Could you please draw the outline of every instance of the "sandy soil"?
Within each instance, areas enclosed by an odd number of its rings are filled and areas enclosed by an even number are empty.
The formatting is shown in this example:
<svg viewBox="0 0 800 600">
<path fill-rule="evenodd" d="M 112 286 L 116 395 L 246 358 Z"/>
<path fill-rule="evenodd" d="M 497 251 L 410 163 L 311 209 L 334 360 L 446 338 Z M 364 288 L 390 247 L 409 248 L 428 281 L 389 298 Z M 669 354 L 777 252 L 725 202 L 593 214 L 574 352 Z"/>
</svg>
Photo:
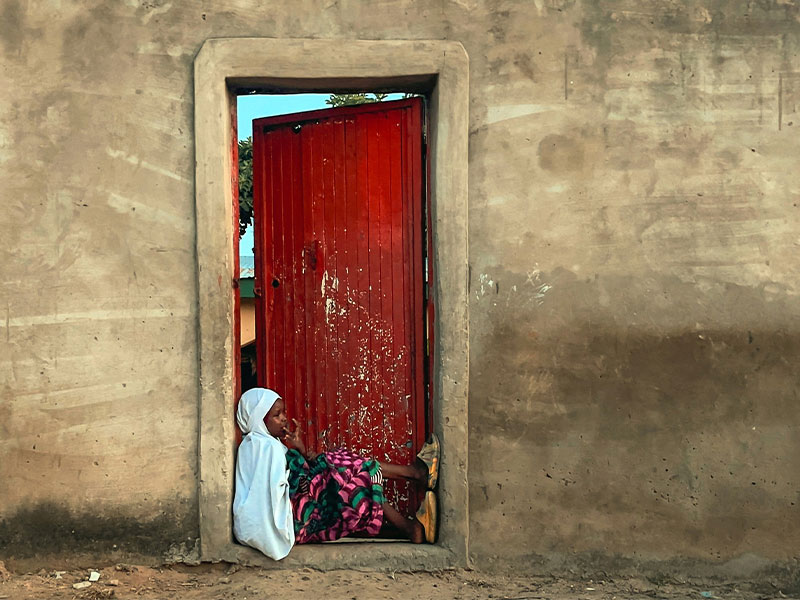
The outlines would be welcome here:
<svg viewBox="0 0 800 600">
<path fill-rule="evenodd" d="M 91 572 L 86 569 L 29 573 L 9 573 L 0 562 L 0 600 L 66 599 L 73 600 L 121 599 L 164 600 L 180 599 L 249 600 L 278 597 L 282 600 L 305 599 L 377 600 L 395 598 L 418 600 L 430 598 L 518 600 L 586 600 L 673 599 L 765 600 L 769 598 L 784 599 L 790 597 L 777 589 L 756 591 L 750 586 L 699 587 L 677 583 L 655 584 L 642 579 L 630 579 L 607 581 L 583 581 L 548 578 L 517 577 L 465 571 L 422 573 L 397 572 L 392 574 L 351 571 L 318 572 L 311 569 L 279 571 L 223 565 L 179 566 L 159 568 L 140 565 L 119 564 L 99 569 L 100 580 L 78 590 L 72 585 L 86 580 Z"/>
</svg>

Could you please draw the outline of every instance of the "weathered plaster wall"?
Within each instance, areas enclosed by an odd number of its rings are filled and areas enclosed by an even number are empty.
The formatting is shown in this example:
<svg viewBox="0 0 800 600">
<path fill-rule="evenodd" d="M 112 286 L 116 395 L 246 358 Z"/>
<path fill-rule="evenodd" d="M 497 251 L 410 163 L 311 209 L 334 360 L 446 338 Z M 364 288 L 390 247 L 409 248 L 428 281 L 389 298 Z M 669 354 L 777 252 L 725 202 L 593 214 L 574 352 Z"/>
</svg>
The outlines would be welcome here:
<svg viewBox="0 0 800 600">
<path fill-rule="evenodd" d="M 798 543 L 798 377 L 793 367 L 800 357 L 797 293 L 800 183 L 795 168 L 800 150 L 800 8 L 795 1 L 533 0 L 214 2 L 197 0 L 55 3 L 4 0 L 0 13 L 0 58 L 5 84 L 0 92 L 0 278 L 6 340 L 0 351 L 0 542 L 29 541 L 35 528 L 61 523 L 67 544 L 75 536 L 117 543 L 119 527 L 139 527 L 122 542 L 158 549 L 196 537 L 197 352 L 195 319 L 192 60 L 206 38 L 248 36 L 459 40 L 470 55 L 470 348 L 470 547 L 476 566 L 515 565 L 533 569 L 556 562 L 687 559 L 722 563 L 747 552 L 772 562 L 793 559 Z"/>
<path fill-rule="evenodd" d="M 75 542 L 97 549 L 116 543 L 126 549 L 158 549 L 196 537 L 196 378 L 192 195 L 191 48 L 175 46 L 168 30 L 154 39 L 153 12 L 135 3 L 34 3 L 3 1 L 0 22 L 3 84 L 0 96 L 0 180 L 4 208 L 0 213 L 0 273 L 4 334 L 1 357 L 0 452 L 0 545 L 37 549 Z"/>
<path fill-rule="evenodd" d="M 793 3 L 727 2 L 603 2 L 541 2 L 538 9 L 517 5 L 489 13 L 475 7 L 472 23 L 491 22 L 489 51 L 479 52 L 466 41 L 474 75 L 470 174 L 471 342 L 470 421 L 472 547 L 477 561 L 530 563 L 576 552 L 571 561 L 618 555 L 644 561 L 679 556 L 723 562 L 747 552 L 772 560 L 794 557 L 800 541 L 797 410 L 800 309 L 797 298 L 800 183 L 797 176 L 800 9 Z"/>
</svg>

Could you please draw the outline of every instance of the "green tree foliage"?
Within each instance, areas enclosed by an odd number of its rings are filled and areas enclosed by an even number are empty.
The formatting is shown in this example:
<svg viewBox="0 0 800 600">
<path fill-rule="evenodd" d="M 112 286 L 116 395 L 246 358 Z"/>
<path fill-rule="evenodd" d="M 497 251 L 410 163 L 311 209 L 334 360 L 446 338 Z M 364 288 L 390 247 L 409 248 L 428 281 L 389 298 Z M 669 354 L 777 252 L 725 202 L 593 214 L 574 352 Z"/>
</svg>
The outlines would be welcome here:
<svg viewBox="0 0 800 600">
<path fill-rule="evenodd" d="M 253 223 L 253 180 L 252 175 L 253 141 L 251 136 L 238 142 L 238 159 L 239 175 L 238 179 L 239 201 L 239 233 L 240 239 L 244 234 L 247 227 Z"/>
<path fill-rule="evenodd" d="M 373 93 L 369 94 L 365 93 L 357 93 L 353 94 L 331 94 L 329 98 L 324 102 L 332 107 L 349 106 L 383 101 L 389 95 L 385 93 Z"/>
</svg>

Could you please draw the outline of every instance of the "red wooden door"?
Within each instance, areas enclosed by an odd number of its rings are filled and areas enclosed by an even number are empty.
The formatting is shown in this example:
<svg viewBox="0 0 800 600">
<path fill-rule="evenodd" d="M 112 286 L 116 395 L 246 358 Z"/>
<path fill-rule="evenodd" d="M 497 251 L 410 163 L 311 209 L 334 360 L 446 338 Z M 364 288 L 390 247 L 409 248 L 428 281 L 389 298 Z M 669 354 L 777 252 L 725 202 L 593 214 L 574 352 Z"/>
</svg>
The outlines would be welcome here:
<svg viewBox="0 0 800 600">
<path fill-rule="evenodd" d="M 260 385 L 275 389 L 286 399 L 290 412 L 303 426 L 307 447 L 320 451 L 343 446 L 384 461 L 410 464 L 425 439 L 425 406 L 423 314 L 423 208 L 421 99 L 414 99 L 349 107 L 254 120 L 254 183 L 256 259 L 258 376 Z M 388 484 L 387 495 L 407 514 L 412 503 L 408 484 Z"/>
</svg>

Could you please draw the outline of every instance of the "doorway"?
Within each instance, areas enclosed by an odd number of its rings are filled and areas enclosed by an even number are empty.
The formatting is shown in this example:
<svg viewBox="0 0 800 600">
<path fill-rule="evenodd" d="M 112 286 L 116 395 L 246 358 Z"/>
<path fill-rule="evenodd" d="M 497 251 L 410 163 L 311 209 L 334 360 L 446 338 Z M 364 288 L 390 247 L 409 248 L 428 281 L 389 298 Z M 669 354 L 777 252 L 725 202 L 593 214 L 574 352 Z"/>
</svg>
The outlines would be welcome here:
<svg viewBox="0 0 800 600">
<path fill-rule="evenodd" d="M 359 105 L 259 119 L 253 122 L 253 173 L 257 373 L 259 385 L 277 390 L 285 399 L 290 414 L 300 422 L 306 447 L 319 452 L 343 446 L 385 462 L 412 464 L 429 431 L 427 365 L 432 332 L 425 329 L 427 252 L 422 97 L 403 100 Z M 387 497 L 403 514 L 413 515 L 420 499 L 415 487 L 405 482 L 389 481 L 385 488 Z"/>
<path fill-rule="evenodd" d="M 437 306 L 435 319 L 437 338 L 432 357 L 431 390 L 435 430 L 442 442 L 442 470 L 439 483 L 442 516 L 438 545 L 432 546 L 362 544 L 356 549 L 340 552 L 330 546 L 316 549 L 311 546 L 296 548 L 282 565 L 322 567 L 380 566 L 388 555 L 398 569 L 463 567 L 469 563 L 468 419 L 469 345 L 467 210 L 468 204 L 469 59 L 462 45 L 452 41 L 380 41 L 304 39 L 224 38 L 206 40 L 194 61 L 196 258 L 198 335 L 198 506 L 200 517 L 200 555 L 203 560 L 225 560 L 270 566 L 274 562 L 233 542 L 231 513 L 235 459 L 233 406 L 235 394 L 237 325 L 234 321 L 238 265 L 234 254 L 238 225 L 234 199 L 236 95 L 249 90 L 295 92 L 401 89 L 427 94 L 430 99 L 430 134 L 428 140 L 432 248 L 438 268 L 431 276 L 430 289 Z"/>
</svg>

